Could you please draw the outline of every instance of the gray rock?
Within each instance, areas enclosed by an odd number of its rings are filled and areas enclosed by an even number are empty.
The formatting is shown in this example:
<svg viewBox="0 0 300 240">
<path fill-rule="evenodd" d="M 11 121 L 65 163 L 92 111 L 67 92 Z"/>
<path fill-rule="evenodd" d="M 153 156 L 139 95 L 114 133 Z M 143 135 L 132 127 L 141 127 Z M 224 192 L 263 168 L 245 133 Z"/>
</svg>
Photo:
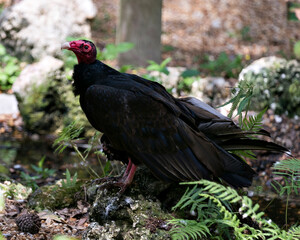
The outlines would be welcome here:
<svg viewBox="0 0 300 240">
<path fill-rule="evenodd" d="M 104 239 L 106 240 L 121 239 L 118 237 L 121 229 L 118 227 L 116 225 L 114 221 L 110 222 L 112 223 L 107 223 L 102 226 L 98 224 L 100 223 L 94 222 L 90 223 L 90 224 L 87 229 L 83 235 L 82 239 L 87 240 L 97 240 Z"/>
<path fill-rule="evenodd" d="M 83 2 L 80 0 L 54 0 L 50 1 L 46 0 L 23 0 L 2 12 L 0 19 L 0 40 L 11 54 L 16 56 L 24 60 L 35 60 L 47 55 L 56 56 L 60 55 L 60 44 L 65 41 L 68 36 L 83 36 L 89 38 L 91 35 L 90 27 L 87 20 L 95 17 L 96 13 L 96 8 L 92 1 L 93 0 L 86 0 Z"/>
<path fill-rule="evenodd" d="M 90 214 L 91 226 L 85 232 L 82 239 L 86 240 L 99 239 L 120 239 L 127 240 L 138 239 L 136 240 L 144 239 L 163 240 L 170 239 L 169 231 L 171 227 L 167 221 L 172 218 L 171 213 L 166 209 L 171 209 L 186 190 L 184 186 L 179 186 L 176 184 L 169 184 L 163 183 L 155 178 L 146 167 L 140 166 L 137 171 L 135 176 L 135 180 L 131 186 L 121 195 L 118 193 L 119 189 L 111 186 L 107 189 L 98 189 L 98 191 L 87 191 L 89 200 L 91 204 Z M 89 195 L 91 192 L 93 196 Z"/>
<path fill-rule="evenodd" d="M 12 89 L 18 98 L 20 112 L 24 123 L 25 129 L 34 133 L 44 134 L 45 133 L 52 133 L 60 130 L 72 122 L 77 121 L 84 124 L 87 131 L 92 129 L 80 107 L 78 97 L 74 96 L 71 82 L 67 77 L 68 74 L 64 71 L 63 66 L 64 63 L 60 60 L 50 56 L 45 56 L 40 61 L 26 66 L 22 71 L 13 85 Z"/>
<path fill-rule="evenodd" d="M 18 107 L 18 103 L 16 98 L 15 95 L 7 94 L 0 94 L 0 114 L 18 114 L 19 112 Z"/>
<path fill-rule="evenodd" d="M 219 106 L 225 102 L 230 96 L 230 84 L 222 77 L 207 77 L 205 78 L 200 78 L 197 80 L 193 82 L 191 90 L 191 95 L 196 97 L 208 104 L 209 104 L 215 107 Z"/>
<path fill-rule="evenodd" d="M 277 68 L 281 66 L 286 64 L 288 62 L 285 59 L 274 56 L 269 56 L 271 57 L 267 57 L 261 58 L 255 61 L 241 71 L 239 75 L 239 81 L 243 80 L 245 77 L 245 75 L 250 73 L 255 74 L 259 74 L 267 70 L 272 70 L 276 71 Z"/>
<path fill-rule="evenodd" d="M 52 76 L 55 72 L 59 72 L 63 66 L 64 62 L 60 60 L 50 56 L 44 56 L 39 62 L 32 64 L 26 66 L 22 71 L 19 76 L 14 83 L 12 87 L 13 92 L 19 96 L 17 97 L 23 98 L 27 96 L 27 95 L 31 93 L 33 88 L 37 88 L 41 85 L 46 85 L 48 80 L 49 80 L 49 76 Z"/>
<path fill-rule="evenodd" d="M 242 70 L 239 76 L 239 83 L 241 87 L 245 84 L 253 86 L 253 96 L 251 100 L 250 109 L 253 110 L 260 111 L 266 107 L 270 107 L 278 115 L 285 114 L 291 117 L 300 116 L 300 63 L 295 60 L 288 60 L 272 56 L 258 59 Z"/>
<path fill-rule="evenodd" d="M 153 76 L 159 79 L 164 87 L 168 89 L 170 88 L 174 88 L 176 90 L 178 83 L 180 79 L 180 75 L 187 69 L 183 67 L 167 67 L 169 74 L 167 75 L 163 73 L 157 72 L 159 71 L 154 71 L 150 73 L 150 76 Z"/>
</svg>

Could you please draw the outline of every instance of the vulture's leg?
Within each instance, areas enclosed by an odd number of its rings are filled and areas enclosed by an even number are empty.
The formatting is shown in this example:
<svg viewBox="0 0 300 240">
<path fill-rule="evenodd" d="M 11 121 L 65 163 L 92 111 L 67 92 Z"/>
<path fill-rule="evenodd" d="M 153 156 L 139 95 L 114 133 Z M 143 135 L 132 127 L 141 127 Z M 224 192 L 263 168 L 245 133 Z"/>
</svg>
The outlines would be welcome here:
<svg viewBox="0 0 300 240">
<path fill-rule="evenodd" d="M 132 164 L 131 158 L 128 158 L 128 164 L 126 169 L 122 177 L 112 177 L 100 179 L 102 184 L 98 187 L 101 188 L 107 188 L 116 186 L 121 188 L 119 193 L 123 193 L 126 189 L 132 182 L 134 175 L 136 171 L 137 166 L 133 163 Z"/>
<path fill-rule="evenodd" d="M 129 161 L 126 169 L 122 178 L 117 183 L 119 187 L 120 185 L 121 191 L 122 192 L 124 192 L 129 185 L 131 184 L 136 171 L 137 166 L 136 165 L 132 163 L 131 158 L 128 158 Z"/>
<path fill-rule="evenodd" d="M 125 177 L 125 180 L 128 175 L 131 169 L 132 165 L 132 163 L 131 158 L 128 158 L 128 162 L 127 167 L 122 177 L 123 180 Z"/>
</svg>

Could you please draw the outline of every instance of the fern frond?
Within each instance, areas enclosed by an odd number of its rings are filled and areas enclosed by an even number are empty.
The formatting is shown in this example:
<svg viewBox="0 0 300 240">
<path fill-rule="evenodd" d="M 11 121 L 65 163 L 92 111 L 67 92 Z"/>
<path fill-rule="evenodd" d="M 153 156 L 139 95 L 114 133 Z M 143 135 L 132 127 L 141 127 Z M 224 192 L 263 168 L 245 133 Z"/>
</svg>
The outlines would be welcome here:
<svg viewBox="0 0 300 240">
<path fill-rule="evenodd" d="M 237 88 L 234 88 L 232 92 L 234 95 L 229 101 L 218 107 L 222 107 L 231 103 L 232 105 L 228 114 L 228 118 L 232 118 L 234 111 L 237 110 L 237 115 L 241 115 L 241 114 L 244 110 L 249 108 L 249 106 L 251 99 L 253 95 L 253 83 L 249 83 L 245 81 L 240 81 Z"/>
<path fill-rule="evenodd" d="M 299 174 L 300 174 L 300 159 L 293 158 L 291 159 L 286 159 L 282 160 L 276 164 L 272 167 L 273 170 L 288 171 L 292 173 Z"/>
<path fill-rule="evenodd" d="M 198 223 L 202 230 L 206 229 L 203 224 L 208 228 L 214 227 L 218 233 L 219 238 L 216 236 L 211 236 L 210 239 L 221 239 L 225 236 L 230 236 L 234 235 L 235 239 L 250 239 L 268 239 L 272 240 L 283 239 L 294 239 L 299 236 L 300 228 L 299 226 L 294 226 L 288 231 L 281 230 L 278 226 L 270 220 L 264 218 L 264 212 L 260 212 L 258 204 L 254 204 L 250 198 L 246 196 L 241 196 L 233 189 L 211 181 L 205 180 L 202 180 L 190 183 L 181 183 L 184 184 L 196 184 L 190 191 L 188 188 L 183 197 L 175 207 L 182 209 L 187 207 L 191 207 L 191 209 L 198 210 L 197 212 L 201 217 L 198 216 L 197 221 L 193 220 L 189 220 L 189 223 L 176 219 L 171 221 L 176 226 L 171 233 L 173 239 L 198 239 L 200 235 L 196 233 L 197 223 Z M 254 228 L 240 221 L 237 214 L 240 214 L 244 218 L 250 218 L 260 226 L 259 229 Z M 233 212 L 227 205 L 231 203 L 240 203 L 241 206 L 238 213 Z M 204 186 L 202 189 L 196 188 L 200 185 Z M 191 227 L 185 228 L 187 224 L 191 224 Z"/>
<path fill-rule="evenodd" d="M 66 127 L 58 134 L 58 138 L 54 141 L 53 146 L 53 147 L 57 146 L 55 150 L 55 152 L 57 152 L 62 153 L 65 149 L 67 147 L 67 143 L 75 139 L 80 139 L 79 137 L 82 132 L 83 132 L 84 128 L 82 124 L 81 125 L 79 124 L 75 121 L 74 121 Z"/>
<path fill-rule="evenodd" d="M 284 180 L 285 183 L 283 187 L 281 183 L 275 181 L 271 184 L 277 192 L 282 196 L 285 192 L 289 195 L 292 191 L 297 195 L 299 195 L 300 183 L 300 159 L 293 158 L 291 159 L 286 159 L 282 160 L 279 162 L 274 164 L 272 168 L 274 175 L 281 176 Z"/>
<path fill-rule="evenodd" d="M 244 118 L 240 124 L 240 126 L 244 131 L 248 131 L 259 132 L 257 131 L 261 130 L 262 122 L 262 118 L 264 114 L 267 110 L 267 108 L 264 109 L 256 115 L 254 116 L 244 117 Z"/>
<path fill-rule="evenodd" d="M 169 220 L 169 223 L 174 225 L 176 227 L 173 227 L 170 231 L 171 237 L 172 235 L 172 240 L 190 240 L 188 239 L 194 240 L 201 239 L 210 235 L 210 231 L 208 227 L 207 226 L 207 221 L 202 222 L 198 222 L 194 220 L 176 219 L 171 219 L 173 220 Z"/>
<path fill-rule="evenodd" d="M 205 186 L 204 190 L 209 192 L 211 194 L 217 195 L 218 198 L 223 201 L 228 201 L 232 203 L 233 203 L 237 202 L 241 200 L 241 196 L 232 188 L 230 187 L 226 187 L 220 184 L 206 180 L 200 180 L 199 183 Z"/>
<path fill-rule="evenodd" d="M 286 238 L 290 240 L 295 239 L 300 239 L 300 226 L 292 226 L 287 233 L 287 237 L 289 238 Z"/>
</svg>

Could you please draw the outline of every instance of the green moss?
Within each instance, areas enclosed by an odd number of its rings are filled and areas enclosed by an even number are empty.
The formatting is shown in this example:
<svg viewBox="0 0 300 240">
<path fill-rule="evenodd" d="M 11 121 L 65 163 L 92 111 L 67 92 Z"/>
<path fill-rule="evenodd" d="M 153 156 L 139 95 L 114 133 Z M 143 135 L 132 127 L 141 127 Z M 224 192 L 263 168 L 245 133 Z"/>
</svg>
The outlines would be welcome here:
<svg viewBox="0 0 300 240">
<path fill-rule="evenodd" d="M 30 195 L 28 199 L 28 206 L 38 211 L 45 209 L 53 210 L 68 207 L 76 206 L 78 200 L 83 197 L 83 193 L 82 186 L 84 182 L 82 181 L 78 181 L 74 186 L 70 186 L 67 188 L 62 187 L 60 182 L 58 182 L 54 185 L 48 186 L 44 186 L 40 188 Z"/>
<path fill-rule="evenodd" d="M 267 105 L 274 109 L 276 114 L 286 114 L 291 117 L 296 115 L 300 116 L 300 84 L 299 80 L 300 76 L 300 64 L 296 60 L 288 61 L 284 59 L 280 59 L 276 58 L 271 66 L 262 69 L 257 73 L 250 70 L 243 76 L 245 81 L 249 82 L 254 84 L 254 90 L 253 98 L 251 101 L 251 109 L 259 111 L 263 110 Z"/>
<path fill-rule="evenodd" d="M 10 181 L 5 181 L 2 183 L 0 183 L 0 191 L 2 191 L 5 195 L 10 197 L 12 199 L 18 200 L 22 200 L 26 199 L 31 192 L 32 192 L 31 188 L 25 186 L 19 183 L 14 183 Z"/>
<path fill-rule="evenodd" d="M 75 120 L 83 124 L 86 130 L 92 129 L 86 118 L 80 106 L 78 97 L 75 97 L 73 93 L 71 81 L 67 79 L 66 74 L 60 70 L 58 70 L 47 77 L 46 83 L 38 86 L 32 86 L 30 92 L 22 99 L 19 98 L 19 106 L 24 122 L 26 129 L 32 132 L 41 133 L 52 133 L 60 130 Z"/>
</svg>

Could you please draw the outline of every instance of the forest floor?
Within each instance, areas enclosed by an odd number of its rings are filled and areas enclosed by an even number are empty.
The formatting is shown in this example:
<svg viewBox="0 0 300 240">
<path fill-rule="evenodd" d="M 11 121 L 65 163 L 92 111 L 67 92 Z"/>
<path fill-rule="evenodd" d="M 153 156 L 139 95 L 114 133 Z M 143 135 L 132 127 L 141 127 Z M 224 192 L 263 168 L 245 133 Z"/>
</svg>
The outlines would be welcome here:
<svg viewBox="0 0 300 240">
<path fill-rule="evenodd" d="M 230 1 L 226 1 L 222 2 L 214 1 L 190 0 L 186 1 L 178 0 L 167 0 L 163 1 L 162 18 L 162 35 L 161 39 L 162 47 L 162 58 L 172 57 L 171 66 L 180 66 L 189 68 L 196 67 L 202 62 L 206 55 L 215 56 L 223 52 L 225 52 L 232 56 L 237 55 L 242 55 L 248 60 L 252 61 L 261 57 L 274 55 L 281 56 L 289 56 L 292 48 L 286 36 L 289 27 L 282 27 L 281 19 L 271 14 L 274 12 L 265 11 L 266 7 L 263 2 L 242 2 L 230 9 Z M 99 1 L 94 1 L 98 9 L 98 13 L 95 19 L 92 23 L 92 37 L 100 48 L 105 46 L 108 43 L 115 43 L 115 38 L 118 10 L 118 0 L 103 0 Z M 277 9 L 278 16 L 284 15 L 284 9 Z M 243 8 L 252 8 L 245 17 Z M 251 25 L 255 20 L 255 26 Z M 224 8 L 220 7 L 224 3 Z"/>
</svg>

